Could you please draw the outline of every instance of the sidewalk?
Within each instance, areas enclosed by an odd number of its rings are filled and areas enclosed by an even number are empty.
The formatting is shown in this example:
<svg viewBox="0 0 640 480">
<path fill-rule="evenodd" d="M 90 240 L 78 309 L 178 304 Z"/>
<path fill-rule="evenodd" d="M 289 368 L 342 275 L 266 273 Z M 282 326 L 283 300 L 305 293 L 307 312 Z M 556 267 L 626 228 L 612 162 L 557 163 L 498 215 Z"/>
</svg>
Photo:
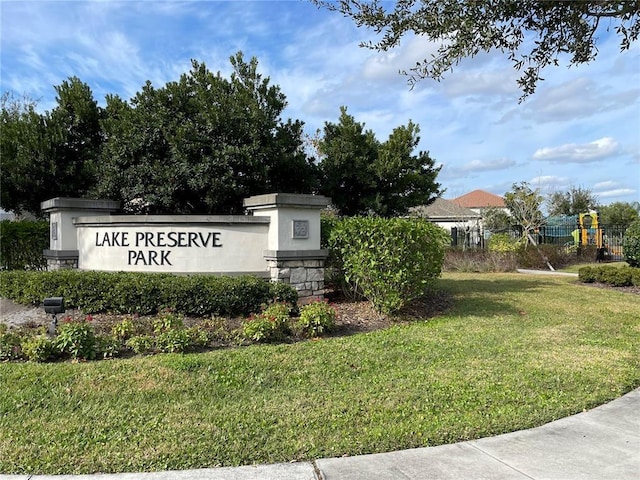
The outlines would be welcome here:
<svg viewBox="0 0 640 480">
<path fill-rule="evenodd" d="M 456 444 L 361 456 L 322 459 L 312 462 L 146 473 L 78 475 L 0 475 L 0 480 L 275 480 L 418 480 L 425 479 L 560 480 L 584 479 L 603 480 L 640 480 L 640 388 L 622 397 L 600 407 L 532 429 Z"/>
</svg>

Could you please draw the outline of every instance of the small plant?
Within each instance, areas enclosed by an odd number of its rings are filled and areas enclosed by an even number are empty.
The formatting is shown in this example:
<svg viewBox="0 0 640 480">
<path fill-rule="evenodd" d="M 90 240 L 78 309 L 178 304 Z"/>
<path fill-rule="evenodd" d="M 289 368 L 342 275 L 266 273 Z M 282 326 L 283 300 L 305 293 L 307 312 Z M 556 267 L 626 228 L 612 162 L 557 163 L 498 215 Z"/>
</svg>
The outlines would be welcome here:
<svg viewBox="0 0 640 480">
<path fill-rule="evenodd" d="M 283 303 L 273 303 L 265 307 L 261 314 L 251 316 L 243 323 L 242 330 L 243 337 L 249 340 L 260 342 L 271 342 L 281 340 L 288 332 L 288 327 L 291 310 L 291 306 Z"/>
<path fill-rule="evenodd" d="M 65 320 L 60 328 L 57 336 L 55 339 L 55 346 L 62 354 L 66 354 L 70 356 L 74 359 L 82 359 L 87 360 L 94 359 L 96 355 L 96 339 L 92 325 L 88 322 L 84 320 Z"/>
<path fill-rule="evenodd" d="M 135 328 L 134 324 L 131 319 L 123 319 L 112 327 L 111 334 L 117 339 L 124 342 L 133 336 L 135 332 Z"/>
<path fill-rule="evenodd" d="M 497 234 L 493 234 L 489 239 L 488 248 L 490 252 L 496 252 L 503 253 L 512 252 L 516 252 L 521 242 L 517 239 L 515 239 L 507 233 L 499 233 Z"/>
<path fill-rule="evenodd" d="M 334 308 L 324 302 L 315 302 L 303 306 L 300 310 L 300 316 L 295 323 L 296 329 L 303 335 L 309 337 L 315 337 L 325 333 L 329 332 L 335 328 L 336 313 Z"/>
<path fill-rule="evenodd" d="M 49 361 L 55 358 L 57 351 L 54 341 L 46 335 L 40 333 L 39 335 L 29 336 L 22 339 L 21 346 L 23 355 L 30 361 L 39 362 L 44 362 Z"/>
<path fill-rule="evenodd" d="M 0 361 L 7 360 L 15 360 L 21 358 L 21 347 L 20 336 L 14 332 L 10 330 L 4 325 L 0 325 L 1 329 L 0 330 Z"/>
<path fill-rule="evenodd" d="M 156 340 L 156 346 L 159 351 L 165 353 L 183 353 L 189 350 L 192 345 L 192 337 L 188 329 L 180 328 L 176 328 L 164 331 L 157 335 Z"/>
<path fill-rule="evenodd" d="M 225 341 L 229 339 L 229 334 L 225 328 L 225 322 L 224 318 L 218 317 L 211 317 L 213 318 L 203 320 L 192 327 L 190 331 L 194 344 L 199 347 L 205 347 L 216 341 Z"/>
<path fill-rule="evenodd" d="M 158 335 L 173 330 L 180 329 L 184 328 L 184 324 L 182 316 L 174 313 L 170 310 L 165 310 L 153 321 L 153 329 L 155 334 Z"/>
<path fill-rule="evenodd" d="M 137 335 L 128 339 L 125 344 L 127 348 L 128 348 L 136 354 L 145 354 L 151 352 L 153 349 L 154 342 L 152 337 L 148 335 Z"/>
<path fill-rule="evenodd" d="M 96 356 L 104 359 L 116 358 L 115 357 L 119 356 L 121 349 L 121 339 L 113 335 L 96 335 Z"/>
</svg>

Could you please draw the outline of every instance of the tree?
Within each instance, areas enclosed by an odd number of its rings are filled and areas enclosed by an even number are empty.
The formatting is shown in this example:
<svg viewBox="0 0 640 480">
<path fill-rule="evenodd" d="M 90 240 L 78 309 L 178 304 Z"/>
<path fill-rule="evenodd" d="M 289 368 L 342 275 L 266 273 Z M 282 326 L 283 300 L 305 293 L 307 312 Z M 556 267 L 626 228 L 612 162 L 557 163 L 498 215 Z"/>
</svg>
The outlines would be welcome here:
<svg viewBox="0 0 640 480">
<path fill-rule="evenodd" d="M 495 207 L 488 207 L 482 210 L 482 219 L 485 230 L 489 231 L 492 233 L 506 233 L 511 231 L 512 219 L 507 212 L 505 212 L 503 208 Z"/>
<path fill-rule="evenodd" d="M 625 202 L 615 202 L 611 204 L 599 207 L 599 215 L 600 223 L 607 226 L 620 226 L 626 229 L 636 220 L 640 219 L 640 202 L 635 202 L 631 203 Z"/>
<path fill-rule="evenodd" d="M 498 50 L 506 55 L 517 71 L 524 70 L 518 82 L 524 96 L 534 93 L 537 82 L 542 80 L 541 71 L 546 67 L 559 65 L 561 56 L 568 55 L 571 66 L 595 60 L 597 53 L 597 32 L 601 22 L 607 21 L 606 30 L 614 30 L 619 37 L 621 50 L 629 49 L 631 42 L 636 41 L 640 32 L 640 4 L 637 0 L 609 1 L 588 1 L 490 0 L 474 1 L 446 0 L 397 0 L 391 10 L 386 1 L 341 0 L 334 2 L 323 0 L 311 0 L 317 4 L 336 11 L 353 20 L 358 27 L 367 27 L 382 35 L 381 41 L 365 43 L 361 45 L 380 51 L 387 51 L 400 45 L 402 38 L 413 33 L 441 43 L 436 55 L 415 64 L 408 72 L 410 85 L 426 77 L 439 80 L 465 57 L 472 57 L 483 51 Z"/>
<path fill-rule="evenodd" d="M 436 178 L 441 167 L 434 167 L 434 160 L 430 158 L 428 152 L 419 152 L 417 156 L 412 154 L 419 141 L 419 127 L 410 121 L 408 125 L 395 128 L 386 142 L 380 144 L 372 130 L 364 130 L 364 125 L 355 121 L 354 117 L 348 114 L 346 107 L 340 107 L 341 114 L 337 125 L 326 121 L 323 136 L 318 142 L 318 151 L 322 157 L 319 167 L 321 174 L 319 192 L 331 197 L 333 204 L 341 214 L 347 216 L 372 214 L 387 217 L 406 214 L 411 206 L 431 204 L 442 192 Z"/>
<path fill-rule="evenodd" d="M 35 109 L 36 103 L 30 100 L 17 101 L 10 93 L 2 96 L 2 135 L 1 146 L 2 168 L 2 207 L 19 213 L 28 212 L 36 216 L 41 215 L 40 206 L 41 201 L 58 196 L 83 197 L 95 184 L 94 165 L 99 155 L 102 143 L 100 120 L 101 111 L 94 99 L 90 88 L 75 76 L 55 87 L 57 105 L 52 111 L 39 114 Z"/>
<path fill-rule="evenodd" d="M 128 104 L 118 97 L 108 96 L 104 126 L 107 139 L 103 153 L 97 194 L 121 200 L 126 211 L 144 213 L 238 214 L 243 212 L 242 199 L 250 195 L 278 191 L 297 193 L 311 193 L 315 185 L 314 165 L 307 158 L 303 150 L 302 121 L 283 121 L 279 118 L 286 105 L 285 95 L 257 72 L 257 59 L 246 62 L 240 52 L 230 59 L 234 70 L 230 79 L 223 78 L 220 73 L 214 74 L 203 64 L 193 61 L 191 70 L 178 80 L 156 89 L 149 81 Z"/>
<path fill-rule="evenodd" d="M 548 207 L 548 212 L 550 216 L 563 216 L 561 215 L 571 216 L 589 212 L 591 210 L 595 210 L 598 204 L 597 198 L 592 191 L 586 188 L 572 186 L 567 192 L 553 192 L 549 197 L 547 201 Z"/>
<path fill-rule="evenodd" d="M 513 219 L 518 226 L 522 228 L 523 238 L 528 241 L 535 230 L 542 226 L 544 222 L 544 218 L 540 209 L 543 198 L 537 190 L 532 190 L 528 183 L 522 182 L 520 183 L 514 183 L 512 187 L 512 191 L 505 193 L 504 197 L 506 205 Z"/>
</svg>

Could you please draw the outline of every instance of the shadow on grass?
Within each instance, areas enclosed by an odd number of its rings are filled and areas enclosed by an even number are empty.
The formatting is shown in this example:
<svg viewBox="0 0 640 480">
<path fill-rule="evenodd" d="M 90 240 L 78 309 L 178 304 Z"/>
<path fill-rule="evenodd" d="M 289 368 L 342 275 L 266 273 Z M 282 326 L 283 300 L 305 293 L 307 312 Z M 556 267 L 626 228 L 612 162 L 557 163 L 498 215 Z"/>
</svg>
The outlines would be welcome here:
<svg viewBox="0 0 640 480">
<path fill-rule="evenodd" d="M 496 277 L 489 274 L 480 274 L 472 278 L 441 278 L 438 283 L 438 288 L 450 293 L 453 298 L 453 306 L 448 312 L 458 315 L 492 316 L 499 315 L 518 315 L 523 313 L 523 308 L 518 302 L 519 294 L 535 295 L 535 292 L 556 288 L 555 282 L 544 279 L 534 280 L 530 278 L 515 275 L 505 278 L 504 276 Z"/>
</svg>

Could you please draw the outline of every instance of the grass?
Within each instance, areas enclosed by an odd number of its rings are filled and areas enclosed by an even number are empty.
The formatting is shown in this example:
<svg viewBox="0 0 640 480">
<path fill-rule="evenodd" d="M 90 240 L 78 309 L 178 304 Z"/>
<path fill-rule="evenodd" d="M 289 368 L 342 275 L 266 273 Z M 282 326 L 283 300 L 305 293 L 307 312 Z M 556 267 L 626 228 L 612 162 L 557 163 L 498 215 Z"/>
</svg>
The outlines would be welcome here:
<svg viewBox="0 0 640 480">
<path fill-rule="evenodd" d="M 611 266 L 619 268 L 628 265 L 625 261 L 618 261 L 616 262 L 607 262 L 603 263 L 589 262 L 576 264 L 565 267 L 557 270 L 557 271 L 572 273 L 578 273 L 579 269 L 586 266 L 591 266 L 591 267 L 599 265 L 604 265 Z"/>
<path fill-rule="evenodd" d="M 455 305 L 445 316 L 365 334 L 284 345 L 262 345 L 185 355 L 164 355 L 100 362 L 41 364 L 0 364 L 0 473 L 38 474 L 146 471 L 278 462 L 386 451 L 455 442 L 532 427 L 599 405 L 640 386 L 640 296 L 583 286 L 566 277 L 541 277 L 516 274 L 446 274 L 440 286 L 455 295 Z"/>
</svg>

